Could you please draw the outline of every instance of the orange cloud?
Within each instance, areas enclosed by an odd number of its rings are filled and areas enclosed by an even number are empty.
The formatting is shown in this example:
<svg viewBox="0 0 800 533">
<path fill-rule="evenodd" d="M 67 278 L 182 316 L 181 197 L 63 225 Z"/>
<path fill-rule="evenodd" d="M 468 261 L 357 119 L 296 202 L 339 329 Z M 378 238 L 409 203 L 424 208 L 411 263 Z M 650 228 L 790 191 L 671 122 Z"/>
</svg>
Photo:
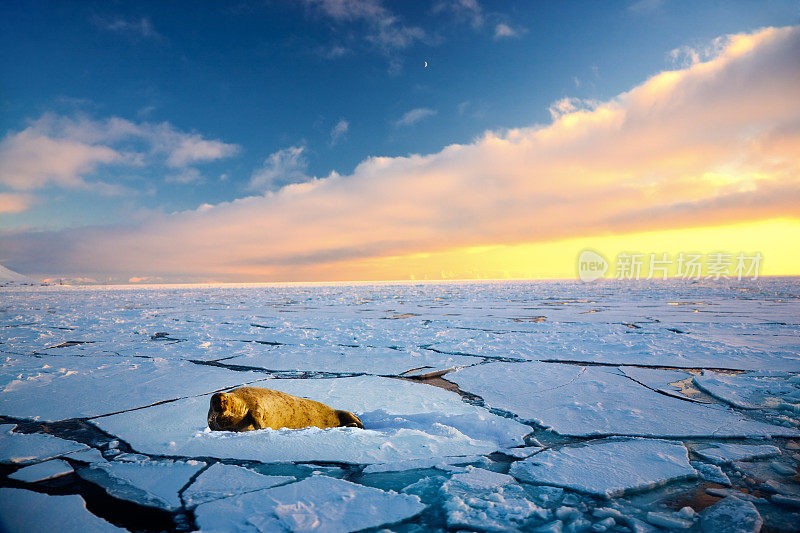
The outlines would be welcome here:
<svg viewBox="0 0 800 533">
<path fill-rule="evenodd" d="M 330 265 L 458 248 L 544 242 L 586 236 L 729 224 L 800 216 L 800 70 L 800 27 L 786 27 L 727 37 L 714 58 L 678 70 L 663 72 L 611 100 L 585 106 L 557 105 L 552 124 L 490 133 L 468 145 L 451 145 L 436 154 L 367 158 L 348 176 L 335 175 L 287 186 L 275 192 L 161 217 L 139 227 L 78 230 L 56 234 L 10 234 L 0 239 L 11 264 L 76 272 L 159 275 L 166 279 L 191 278 L 294 280 L 300 270 L 304 276 L 333 276 Z"/>
</svg>

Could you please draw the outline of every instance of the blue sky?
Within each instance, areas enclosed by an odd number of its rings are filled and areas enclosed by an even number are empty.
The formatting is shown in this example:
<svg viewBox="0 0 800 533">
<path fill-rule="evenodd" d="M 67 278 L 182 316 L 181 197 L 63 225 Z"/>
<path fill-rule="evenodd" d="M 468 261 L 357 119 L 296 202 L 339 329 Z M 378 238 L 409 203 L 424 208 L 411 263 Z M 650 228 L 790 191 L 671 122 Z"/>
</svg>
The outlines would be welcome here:
<svg viewBox="0 0 800 533">
<path fill-rule="evenodd" d="M 10 139 L 23 132 L 91 147 L 105 146 L 116 153 L 94 152 L 65 170 L 43 169 L 32 179 L 22 174 L 29 167 L 0 167 L 17 176 L 0 181 L 0 191 L 12 203 L 0 216 L 0 229 L 7 231 L 58 230 L 81 227 L 135 224 L 156 214 L 168 214 L 277 190 L 283 185 L 336 173 L 347 176 L 367 157 L 432 154 L 453 143 L 471 143 L 485 132 L 549 124 L 553 103 L 568 97 L 587 102 L 608 101 L 661 71 L 685 67 L 690 60 L 682 50 L 701 49 L 721 36 L 798 23 L 798 2 L 687 2 L 648 0 L 629 2 L 492 2 L 484 0 L 446 0 L 430 2 L 382 2 L 378 0 L 307 0 L 209 3 L 183 2 L 4 2 L 0 10 L 0 133 L 7 146 L 0 156 L 11 159 Z"/>
</svg>

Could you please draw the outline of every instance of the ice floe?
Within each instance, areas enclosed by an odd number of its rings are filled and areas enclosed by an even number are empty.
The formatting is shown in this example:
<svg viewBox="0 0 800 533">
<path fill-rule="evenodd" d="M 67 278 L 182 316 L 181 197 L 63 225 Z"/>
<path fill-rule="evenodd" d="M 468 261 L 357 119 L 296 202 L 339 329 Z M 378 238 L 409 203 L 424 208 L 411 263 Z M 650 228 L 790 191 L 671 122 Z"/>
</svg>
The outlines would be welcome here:
<svg viewBox="0 0 800 533">
<path fill-rule="evenodd" d="M 447 517 L 447 525 L 452 528 L 463 528 L 493 531 L 502 531 L 515 529 L 531 517 L 537 517 L 543 520 L 549 516 L 549 512 L 528 499 L 525 492 L 512 476 L 474 467 L 467 467 L 467 472 L 455 474 L 441 486 L 441 492 Z"/>
<path fill-rule="evenodd" d="M 464 403 L 457 394 L 424 385 L 396 379 L 361 376 L 348 378 L 300 380 L 290 379 L 270 380 L 265 385 L 281 391 L 318 400 L 335 407 L 356 413 L 364 422 L 367 429 L 346 428 L 287 430 L 263 430 L 239 433 L 210 431 L 207 426 L 208 396 L 191 398 L 97 419 L 93 422 L 105 431 L 123 439 L 139 452 L 164 455 L 242 459 L 265 462 L 322 461 L 357 463 L 382 463 L 426 458 L 488 454 L 505 446 L 522 444 L 522 438 L 531 428 L 512 420 L 491 414 L 480 408 Z"/>
<path fill-rule="evenodd" d="M 707 508 L 700 514 L 702 531 L 709 533 L 758 533 L 763 523 L 762 517 L 752 502 L 742 500 L 734 496 L 729 496 Z"/>
<path fill-rule="evenodd" d="M 463 369 L 447 375 L 447 379 L 458 384 L 462 390 L 473 393 L 483 398 L 487 406 L 505 410 L 567 436 L 621 435 L 636 436 L 685 437 L 708 436 L 735 437 L 799 436 L 800 430 L 763 423 L 745 418 L 729 409 L 713 405 L 703 405 L 659 394 L 608 368 L 536 362 L 512 363 L 495 362 Z"/>
<path fill-rule="evenodd" d="M 735 461 L 743 461 L 762 458 L 773 457 L 781 454 L 780 449 L 772 445 L 756 445 L 724 443 L 718 443 L 708 447 L 694 450 L 694 453 L 715 464 L 722 464 L 731 463 Z"/>
<path fill-rule="evenodd" d="M 695 477 L 696 472 L 689 463 L 687 450 L 680 442 L 652 439 L 602 439 L 579 446 L 565 446 L 558 449 L 548 449 L 522 461 L 512 464 L 510 474 L 522 481 L 537 484 L 553 485 L 605 497 L 617 496 L 627 492 L 655 487 L 671 481 Z"/>
<path fill-rule="evenodd" d="M 0 488 L 0 531 L 7 533 L 28 533 L 32 531 L 79 531 L 83 533 L 122 532 L 127 530 L 118 528 L 89 512 L 82 498 L 76 495 L 46 495 L 22 489 Z"/>
<path fill-rule="evenodd" d="M 238 530 L 243 531 L 304 531 L 347 532 L 396 523 L 419 514 L 425 507 L 416 496 L 384 491 L 324 476 L 313 476 L 299 482 L 201 504 L 195 510 L 196 522 L 201 530 L 209 532 Z"/>
<path fill-rule="evenodd" d="M 731 405 L 745 409 L 771 409 L 788 412 L 796 417 L 800 416 L 800 374 L 780 372 L 759 372 L 736 374 L 727 374 L 710 371 L 704 371 L 702 375 L 692 378 L 697 387 L 711 395 Z"/>
<path fill-rule="evenodd" d="M 219 463 L 215 463 L 207 469 L 203 471 L 183 493 L 184 502 L 189 507 L 210 501 L 268 488 L 296 480 L 291 476 L 279 476 L 263 475 L 247 468 Z"/>
<path fill-rule="evenodd" d="M 176 510 L 182 506 L 179 493 L 197 472 L 203 468 L 206 464 L 196 461 L 183 462 L 177 461 L 163 461 L 92 463 L 89 468 L 79 470 L 79 475 L 85 479 L 101 486 L 112 496 L 144 505 L 158 507 L 168 510 Z"/>
<path fill-rule="evenodd" d="M 91 417 L 145 406 L 156 402 L 204 393 L 263 378 L 262 374 L 234 372 L 223 369 L 174 360 L 99 356 L 88 357 L 51 356 L 39 358 L 19 357 L 3 367 L 3 375 L 12 374 L 16 377 L 0 389 L 0 414 L 14 417 L 48 421 L 56 421 L 70 418 Z M 50 372 L 49 369 L 63 369 L 63 372 Z"/>
<path fill-rule="evenodd" d="M 73 452 L 88 449 L 86 445 L 42 433 L 32 433 L 28 434 L 11 432 L 15 424 L 0 425 L 0 463 L 30 464 L 58 457 Z"/>
<path fill-rule="evenodd" d="M 28 466 L 21 469 L 8 476 L 8 478 L 30 483 L 56 478 L 73 472 L 72 467 L 65 461 L 58 459 L 55 459 Z"/>
</svg>

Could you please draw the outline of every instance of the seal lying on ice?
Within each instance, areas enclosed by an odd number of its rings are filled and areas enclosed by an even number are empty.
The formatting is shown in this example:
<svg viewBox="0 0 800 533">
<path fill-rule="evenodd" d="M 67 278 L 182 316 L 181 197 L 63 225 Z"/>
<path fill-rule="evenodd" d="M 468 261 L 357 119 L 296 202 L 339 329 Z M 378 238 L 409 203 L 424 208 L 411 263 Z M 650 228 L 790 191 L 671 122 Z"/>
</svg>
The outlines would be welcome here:
<svg viewBox="0 0 800 533">
<path fill-rule="evenodd" d="M 330 428 L 335 427 L 353 427 L 364 428 L 360 419 L 348 411 L 335 410 L 319 402 L 294 396 L 278 391 L 257 387 L 241 387 L 228 392 L 215 393 L 211 398 L 208 414 L 209 429 L 227 431 L 247 431 L 267 428 L 278 429 L 282 428 L 297 429 L 308 427 Z"/>
</svg>

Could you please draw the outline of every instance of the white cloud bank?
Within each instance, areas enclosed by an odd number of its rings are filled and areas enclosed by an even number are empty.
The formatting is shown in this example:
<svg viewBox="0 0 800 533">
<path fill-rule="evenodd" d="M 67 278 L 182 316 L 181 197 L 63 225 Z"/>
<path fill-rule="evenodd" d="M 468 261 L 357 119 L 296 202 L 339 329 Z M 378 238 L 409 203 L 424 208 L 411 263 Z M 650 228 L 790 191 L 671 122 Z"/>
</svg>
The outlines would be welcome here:
<svg viewBox="0 0 800 533">
<path fill-rule="evenodd" d="M 9 133 L 0 142 L 0 184 L 17 191 L 29 191 L 52 185 L 70 188 L 92 188 L 102 192 L 113 188 L 101 182 L 90 182 L 86 179 L 102 165 L 116 165 L 138 167 L 148 164 L 160 164 L 175 169 L 185 169 L 189 166 L 235 155 L 239 149 L 237 145 L 206 139 L 195 133 L 183 132 L 168 123 L 136 123 L 116 117 L 101 121 L 81 117 L 75 118 L 46 114 L 21 131 Z"/>
<path fill-rule="evenodd" d="M 753 34 L 731 36 L 716 57 L 680 70 L 663 72 L 618 97 L 586 107 L 569 102 L 557 107 L 552 124 L 488 134 L 468 145 L 451 145 L 436 154 L 370 158 L 351 173 L 288 185 L 277 191 L 156 219 L 135 227 L 2 235 L 0 245 L 9 264 L 21 271 L 153 276 L 169 279 L 308 279 L 337 261 L 487 244 L 531 242 L 611 232 L 630 232 L 800 215 L 800 106 L 796 105 L 800 87 L 800 27 L 765 29 Z"/>
</svg>

